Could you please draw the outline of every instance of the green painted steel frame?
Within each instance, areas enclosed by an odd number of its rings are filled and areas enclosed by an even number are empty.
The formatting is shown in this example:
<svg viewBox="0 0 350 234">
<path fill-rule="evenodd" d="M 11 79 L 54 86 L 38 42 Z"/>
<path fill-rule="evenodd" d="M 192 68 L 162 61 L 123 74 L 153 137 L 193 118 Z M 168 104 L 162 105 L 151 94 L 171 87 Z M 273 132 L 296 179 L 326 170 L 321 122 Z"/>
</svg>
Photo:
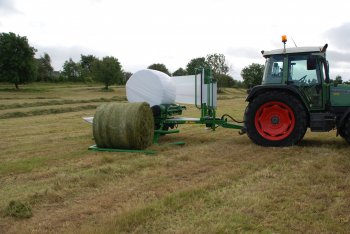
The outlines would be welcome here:
<svg viewBox="0 0 350 234">
<path fill-rule="evenodd" d="M 214 85 L 212 84 L 216 83 L 216 81 L 213 77 L 210 68 L 199 68 L 195 70 L 196 75 L 195 76 L 195 105 L 197 109 L 201 110 L 201 120 L 210 119 L 211 119 L 211 121 L 203 122 L 199 124 L 203 124 L 210 125 L 211 129 L 214 130 L 216 129 L 215 123 L 213 120 L 216 119 L 216 111 L 214 105 Z M 200 107 L 197 101 L 197 92 L 198 94 L 197 85 L 197 77 L 198 73 L 200 76 L 200 93 L 201 91 L 200 100 Z M 207 98 L 204 103 L 203 101 L 202 92 L 203 88 L 202 85 L 203 83 L 207 85 Z"/>
<path fill-rule="evenodd" d="M 89 150 L 105 152 L 119 152 L 136 153 L 143 153 L 148 155 L 152 155 L 156 154 L 156 151 L 150 150 L 136 150 L 124 149 L 120 149 L 104 148 L 100 148 L 95 145 L 93 145 L 88 148 Z"/>
<path fill-rule="evenodd" d="M 181 132 L 177 129 L 175 130 L 154 130 L 154 133 L 153 144 L 160 144 L 158 143 L 160 136 L 170 134 L 178 133 Z M 175 142 L 169 143 L 167 144 L 176 145 L 183 145 L 186 143 L 181 141 L 179 142 Z"/>
<path fill-rule="evenodd" d="M 213 125 L 214 125 L 216 129 L 218 125 L 219 126 L 226 128 L 237 129 L 242 129 L 243 127 L 242 125 L 230 123 L 225 119 L 215 118 L 205 117 L 203 118 L 171 118 L 165 119 L 163 120 L 163 124 L 172 124 L 176 125 L 181 124 L 203 124 L 212 126 Z"/>
<path fill-rule="evenodd" d="M 214 131 L 219 126 L 226 128 L 234 129 L 238 129 L 240 130 L 244 128 L 244 126 L 237 124 L 227 122 L 227 118 L 216 118 L 216 112 L 214 104 L 214 85 L 216 82 L 212 75 L 210 68 L 199 68 L 195 70 L 195 107 L 201 111 L 201 115 L 200 118 L 177 118 L 173 117 L 173 113 L 182 113 L 182 110 L 186 109 L 186 107 L 178 105 L 169 106 L 167 105 L 160 105 L 161 110 L 162 112 L 160 118 L 154 119 L 162 132 L 158 134 L 156 133 L 158 130 L 155 131 L 155 141 L 158 142 L 159 136 L 166 134 L 171 134 L 173 130 L 167 131 L 162 130 L 164 126 L 175 126 L 179 124 L 204 124 L 209 127 Z M 199 104 L 197 98 L 199 90 L 197 89 L 198 83 L 197 76 L 200 75 L 200 102 Z M 203 100 L 202 92 L 203 90 L 203 84 L 207 85 L 206 89 L 207 95 L 206 100 Z M 173 110 L 173 112 L 169 112 L 169 110 Z"/>
</svg>

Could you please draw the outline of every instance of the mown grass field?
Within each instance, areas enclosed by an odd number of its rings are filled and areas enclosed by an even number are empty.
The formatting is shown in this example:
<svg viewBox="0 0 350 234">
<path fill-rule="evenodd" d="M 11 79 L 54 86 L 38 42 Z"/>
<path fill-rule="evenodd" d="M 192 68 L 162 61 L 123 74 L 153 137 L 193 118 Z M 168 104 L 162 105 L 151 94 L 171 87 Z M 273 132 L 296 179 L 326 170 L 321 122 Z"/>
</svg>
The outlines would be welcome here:
<svg viewBox="0 0 350 234">
<path fill-rule="evenodd" d="M 307 133 L 300 146 L 280 148 L 266 148 L 253 145 L 246 135 L 240 136 L 236 130 L 218 128 L 214 133 L 201 126 L 189 125 L 179 126 L 181 133 L 163 137 L 160 146 L 151 146 L 158 153 L 153 156 L 140 154 L 96 152 L 86 150 L 93 143 L 91 126 L 83 121 L 81 117 L 93 115 L 97 106 L 106 101 L 125 101 L 125 87 L 113 87 L 113 92 L 102 92 L 101 87 L 72 84 L 34 84 L 23 86 L 21 91 L 14 91 L 12 86 L 1 84 L 0 92 L 0 233 L 192 233 L 225 233 L 248 232 L 281 233 L 350 233 L 350 146 L 333 132 L 327 133 Z M 226 89 L 224 93 L 219 95 L 219 114 L 227 113 L 241 120 L 246 104 L 244 90 Z M 12 200 L 25 204 L 32 209 L 32 218 L 18 218 L 7 215 L 7 207 Z M 198 117 L 200 112 L 190 106 L 183 116 Z M 185 140 L 186 146 L 169 146 L 164 143 Z"/>
</svg>

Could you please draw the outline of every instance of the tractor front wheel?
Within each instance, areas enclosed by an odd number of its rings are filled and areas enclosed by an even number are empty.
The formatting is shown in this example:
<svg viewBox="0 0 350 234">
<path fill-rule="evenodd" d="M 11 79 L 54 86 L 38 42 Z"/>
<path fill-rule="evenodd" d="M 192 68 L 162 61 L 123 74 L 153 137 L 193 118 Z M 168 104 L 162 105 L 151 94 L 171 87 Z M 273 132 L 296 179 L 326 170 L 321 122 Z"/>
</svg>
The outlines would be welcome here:
<svg viewBox="0 0 350 234">
<path fill-rule="evenodd" d="M 307 128 L 307 117 L 305 109 L 299 100 L 287 93 L 277 91 L 273 91 L 258 96 L 251 101 L 248 106 L 245 113 L 245 126 L 247 130 L 247 134 L 254 143 L 264 146 L 290 146 L 299 143 L 304 136 Z"/>
</svg>

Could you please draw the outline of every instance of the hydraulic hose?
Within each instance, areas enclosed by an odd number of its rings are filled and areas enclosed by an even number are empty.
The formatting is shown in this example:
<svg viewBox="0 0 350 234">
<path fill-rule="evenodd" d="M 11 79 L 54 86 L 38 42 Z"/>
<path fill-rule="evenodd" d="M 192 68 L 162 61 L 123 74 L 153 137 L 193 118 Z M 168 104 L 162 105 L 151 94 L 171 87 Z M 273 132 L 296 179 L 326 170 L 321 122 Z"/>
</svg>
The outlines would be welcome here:
<svg viewBox="0 0 350 234">
<path fill-rule="evenodd" d="M 228 114 L 225 114 L 220 118 L 223 119 L 226 117 L 227 117 L 233 121 L 233 122 L 240 123 L 244 123 L 244 121 L 241 121 L 237 120 Z"/>
</svg>

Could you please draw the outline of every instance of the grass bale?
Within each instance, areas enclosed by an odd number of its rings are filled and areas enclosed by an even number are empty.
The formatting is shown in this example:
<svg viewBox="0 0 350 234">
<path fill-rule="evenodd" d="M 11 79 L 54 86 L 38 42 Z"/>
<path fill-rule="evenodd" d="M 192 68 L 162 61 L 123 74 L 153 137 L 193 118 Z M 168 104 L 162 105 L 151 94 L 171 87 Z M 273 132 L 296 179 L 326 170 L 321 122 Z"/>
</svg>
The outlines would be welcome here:
<svg viewBox="0 0 350 234">
<path fill-rule="evenodd" d="M 154 132 L 154 121 L 152 112 L 148 103 L 144 102 L 140 103 L 110 103 L 102 104 L 97 110 L 94 116 L 93 127 L 93 135 L 97 146 L 101 148 L 130 149 L 144 149 L 152 144 Z"/>
</svg>

